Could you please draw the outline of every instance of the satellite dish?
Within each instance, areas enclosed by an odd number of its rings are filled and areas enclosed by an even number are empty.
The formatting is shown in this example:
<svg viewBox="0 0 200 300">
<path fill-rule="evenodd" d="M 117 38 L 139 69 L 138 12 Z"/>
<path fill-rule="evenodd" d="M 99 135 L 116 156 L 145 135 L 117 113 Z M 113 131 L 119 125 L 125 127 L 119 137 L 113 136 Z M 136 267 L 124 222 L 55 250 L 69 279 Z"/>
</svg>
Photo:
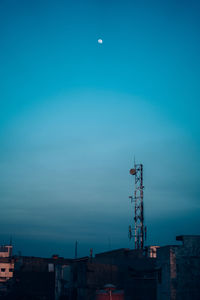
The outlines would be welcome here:
<svg viewBox="0 0 200 300">
<path fill-rule="evenodd" d="M 131 175 L 135 175 L 136 173 L 136 169 L 130 169 L 130 173 Z"/>
</svg>

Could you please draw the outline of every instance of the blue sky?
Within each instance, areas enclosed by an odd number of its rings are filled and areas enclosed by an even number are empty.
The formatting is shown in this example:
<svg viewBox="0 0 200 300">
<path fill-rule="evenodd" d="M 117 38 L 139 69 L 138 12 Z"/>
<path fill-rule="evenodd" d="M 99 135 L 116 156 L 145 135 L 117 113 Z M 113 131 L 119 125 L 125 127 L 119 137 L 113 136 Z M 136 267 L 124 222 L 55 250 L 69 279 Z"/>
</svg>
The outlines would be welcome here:
<svg viewBox="0 0 200 300">
<path fill-rule="evenodd" d="M 199 234 L 199 178 L 200 160 L 199 117 L 200 23 L 200 5 L 198 1 L 21 1 L 11 0 L 0 2 L 0 26 L 1 30 L 0 65 L 0 195 L 1 202 L 0 223 L 0 241 L 5 244 L 12 234 L 16 251 L 21 250 L 23 254 L 48 256 L 56 252 L 66 256 L 73 256 L 75 239 L 79 241 L 79 255 L 87 255 L 91 247 L 97 252 L 111 248 L 132 246 L 126 236 L 133 212 L 128 197 L 133 191 L 133 179 L 129 174 L 135 154 L 137 161 L 144 163 L 144 186 L 145 220 L 148 227 L 148 244 L 162 244 L 173 243 L 177 234 Z M 103 45 L 97 43 L 98 37 L 103 39 Z"/>
</svg>

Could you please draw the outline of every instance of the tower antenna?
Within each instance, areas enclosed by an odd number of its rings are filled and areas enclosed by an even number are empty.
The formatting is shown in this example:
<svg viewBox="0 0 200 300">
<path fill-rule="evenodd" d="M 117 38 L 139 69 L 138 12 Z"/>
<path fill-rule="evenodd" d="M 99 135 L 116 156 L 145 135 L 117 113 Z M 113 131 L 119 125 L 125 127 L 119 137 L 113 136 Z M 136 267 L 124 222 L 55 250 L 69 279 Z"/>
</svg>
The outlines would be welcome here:
<svg viewBox="0 0 200 300">
<path fill-rule="evenodd" d="M 134 196 L 128 196 L 131 200 L 131 202 L 134 202 L 134 224 L 133 226 L 129 225 L 129 237 L 130 239 L 134 238 L 134 241 L 135 249 L 143 249 L 144 247 L 144 240 L 146 240 L 146 227 L 144 227 L 144 214 L 143 193 L 144 188 L 143 183 L 143 165 L 141 164 L 136 164 L 135 161 L 135 157 L 134 159 L 134 168 L 130 170 L 130 174 L 135 176 L 135 185 Z"/>
</svg>

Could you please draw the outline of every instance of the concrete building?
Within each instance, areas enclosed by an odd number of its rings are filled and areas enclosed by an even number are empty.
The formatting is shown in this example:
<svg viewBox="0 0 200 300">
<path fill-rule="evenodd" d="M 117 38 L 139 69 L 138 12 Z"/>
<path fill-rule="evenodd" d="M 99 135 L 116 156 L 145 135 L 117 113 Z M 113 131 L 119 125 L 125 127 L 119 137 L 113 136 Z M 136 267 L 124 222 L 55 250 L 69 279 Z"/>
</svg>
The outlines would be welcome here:
<svg viewBox="0 0 200 300">
<path fill-rule="evenodd" d="M 0 258 L 0 282 L 5 282 L 7 281 L 13 277 L 14 267 L 14 260 L 9 258 Z"/>
<path fill-rule="evenodd" d="M 147 256 L 151 258 L 156 258 L 157 256 L 157 249 L 161 247 L 159 246 L 149 246 L 147 247 L 146 248 Z"/>
<path fill-rule="evenodd" d="M 122 297 L 127 300 L 156 300 L 156 277 L 157 273 L 155 267 L 155 258 L 151 258 L 147 257 L 143 250 L 132 250 L 124 248 L 98 254 L 93 258 L 87 258 L 75 260 L 71 266 L 72 268 L 72 280 L 70 284 L 71 291 L 69 300 L 94 300 L 96 294 L 100 297 L 97 291 L 101 291 L 106 284 L 113 284 L 117 290 L 120 290 L 120 296 L 116 294 L 116 296 Z"/>
<path fill-rule="evenodd" d="M 116 290 L 111 291 L 116 299 L 134 300 L 200 300 L 200 236 L 193 236 L 183 235 L 176 238 L 182 244 L 163 246 L 165 247 L 151 246 L 144 249 L 133 250 L 125 248 L 109 251 L 97 254 L 93 258 L 92 256 L 75 259 L 66 259 L 54 254 L 51 258 L 29 257 L 22 256 L 14 257 L 8 256 L 12 248 L 3 249 L 3 257 L 0 257 L 1 277 L 4 282 L 0 283 L 0 287 L 7 287 L 8 292 L 4 290 L 4 296 L 6 293 L 6 300 L 32 299 L 53 300 L 88 300 L 107 299 L 109 295 L 108 286 L 115 286 Z M 0 297 L 3 292 L 0 288 Z"/>
<path fill-rule="evenodd" d="M 56 264 L 55 267 L 55 300 L 66 299 L 64 300 L 69 299 L 70 295 L 70 290 L 71 272 L 71 265 L 69 264 L 63 263 L 61 264 Z"/>
<path fill-rule="evenodd" d="M 11 256 L 12 256 L 12 246 L 4 245 L 6 246 L 2 245 L 4 246 L 0 246 L 0 283 L 6 282 L 7 281 L 13 277 L 14 267 L 14 261 Z"/>
<path fill-rule="evenodd" d="M 184 235 L 182 236 L 177 236 L 175 240 L 181 241 L 183 245 L 173 245 L 157 248 L 157 268 L 158 272 L 157 283 L 157 300 L 200 300 L 200 236 L 188 235 Z"/>
<path fill-rule="evenodd" d="M 65 259 L 57 255 L 53 255 L 52 258 L 30 257 L 23 256 L 19 257 L 15 257 L 15 272 L 14 276 L 15 280 L 15 283 L 12 290 L 10 294 L 10 299 L 22 299 L 27 300 L 31 299 L 54 300 L 61 299 L 63 295 L 64 291 L 64 283 L 65 267 L 66 269 L 70 266 L 72 259 Z"/>
<path fill-rule="evenodd" d="M 12 252 L 13 246 L 11 245 L 4 245 L 0 246 L 0 255 L 1 259 L 2 257 L 6 258 L 5 257 L 7 258 L 12 256 Z"/>
</svg>

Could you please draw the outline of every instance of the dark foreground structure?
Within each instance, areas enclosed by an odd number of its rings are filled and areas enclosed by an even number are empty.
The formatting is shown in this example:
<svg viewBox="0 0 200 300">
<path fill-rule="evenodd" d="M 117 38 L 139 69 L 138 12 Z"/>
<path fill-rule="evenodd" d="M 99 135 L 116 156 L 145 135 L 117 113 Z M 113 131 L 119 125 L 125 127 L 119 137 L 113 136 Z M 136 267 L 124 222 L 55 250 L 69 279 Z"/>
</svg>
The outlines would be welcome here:
<svg viewBox="0 0 200 300">
<path fill-rule="evenodd" d="M 117 300 L 191 300 L 200 300 L 200 236 L 178 236 L 177 240 L 183 244 L 160 247 L 151 246 L 143 250 L 132 250 L 123 248 L 98 254 L 94 257 L 85 257 L 77 259 L 65 259 L 55 255 L 51 258 L 24 257 L 24 256 L 11 258 L 14 263 L 14 270 L 13 277 L 5 282 L 1 282 L 0 291 L 0 299 L 27 300 L 25 299 L 40 300 L 104 300 L 108 299 Z M 1 258 L 1 263 L 3 263 L 4 258 Z"/>
<path fill-rule="evenodd" d="M 158 279 L 157 284 L 157 300 L 196 300 L 200 299 L 200 236 L 190 236 L 186 235 L 184 236 L 177 236 L 175 240 L 181 241 L 183 245 L 168 246 L 162 247 L 158 249 L 157 256 Z"/>
</svg>

